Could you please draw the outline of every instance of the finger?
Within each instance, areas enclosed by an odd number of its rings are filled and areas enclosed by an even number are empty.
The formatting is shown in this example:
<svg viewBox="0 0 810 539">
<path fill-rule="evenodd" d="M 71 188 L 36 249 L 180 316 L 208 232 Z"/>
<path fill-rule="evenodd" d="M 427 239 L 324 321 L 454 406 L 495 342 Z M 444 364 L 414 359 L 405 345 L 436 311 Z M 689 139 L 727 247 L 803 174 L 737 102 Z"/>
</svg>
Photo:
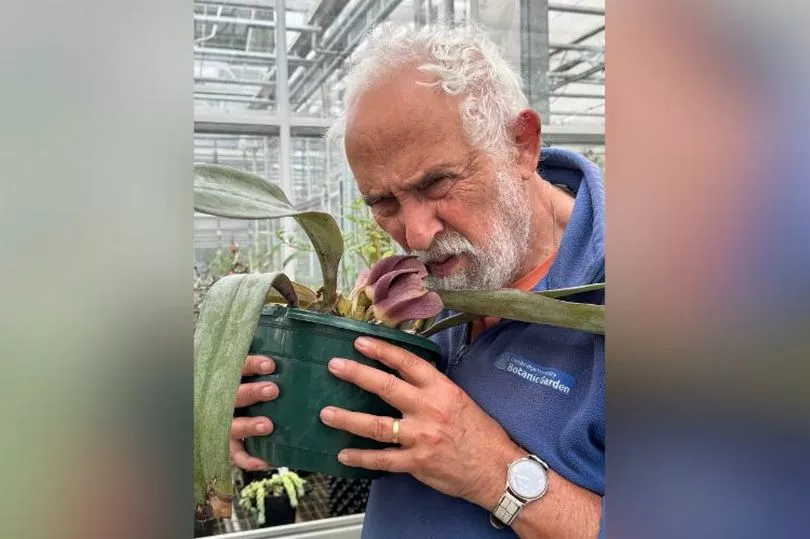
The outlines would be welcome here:
<svg viewBox="0 0 810 539">
<path fill-rule="evenodd" d="M 278 386 L 271 382 L 260 382 L 256 383 L 248 383 L 239 385 L 237 391 L 236 399 L 234 407 L 237 408 L 249 406 L 259 402 L 269 401 L 275 399 L 279 393 Z"/>
<path fill-rule="evenodd" d="M 247 437 L 269 435 L 273 429 L 272 421 L 266 417 L 237 417 L 232 420 L 231 429 L 231 438 L 236 439 L 243 439 Z"/>
<path fill-rule="evenodd" d="M 397 448 L 388 448 L 380 450 L 370 450 L 348 449 L 341 450 L 338 455 L 338 459 L 342 464 L 352 467 L 360 467 L 372 470 L 378 470 L 399 473 L 408 472 L 410 468 L 409 464 L 410 458 L 405 450 Z"/>
<path fill-rule="evenodd" d="M 242 371 L 242 375 L 247 376 L 251 375 L 272 374 L 275 370 L 275 364 L 273 360 L 265 356 L 251 355 L 247 357 Z"/>
<path fill-rule="evenodd" d="M 234 439 L 230 439 L 230 451 L 231 459 L 234 465 L 241 469 L 249 471 L 258 471 L 270 469 L 270 465 L 264 461 L 248 454 L 245 449 L 244 445 L 241 441 Z"/>
<path fill-rule="evenodd" d="M 353 434 L 385 443 L 393 443 L 394 427 L 394 418 L 349 411 L 334 407 L 325 407 L 320 414 L 321 420 L 330 427 L 346 431 Z M 402 445 L 409 445 L 412 440 L 402 418 L 399 422 L 398 443 Z"/>
<path fill-rule="evenodd" d="M 430 381 L 438 372 L 429 362 L 401 348 L 377 339 L 361 337 L 355 340 L 355 348 L 367 357 L 379 361 L 390 368 L 397 370 L 405 380 L 417 386 L 421 386 Z"/>
<path fill-rule="evenodd" d="M 416 388 L 392 374 L 383 371 L 354 361 L 341 358 L 334 358 L 328 362 L 329 371 L 341 379 L 353 383 L 359 387 L 377 395 L 390 404 L 403 412 L 413 410 L 418 403 L 419 396 Z"/>
</svg>

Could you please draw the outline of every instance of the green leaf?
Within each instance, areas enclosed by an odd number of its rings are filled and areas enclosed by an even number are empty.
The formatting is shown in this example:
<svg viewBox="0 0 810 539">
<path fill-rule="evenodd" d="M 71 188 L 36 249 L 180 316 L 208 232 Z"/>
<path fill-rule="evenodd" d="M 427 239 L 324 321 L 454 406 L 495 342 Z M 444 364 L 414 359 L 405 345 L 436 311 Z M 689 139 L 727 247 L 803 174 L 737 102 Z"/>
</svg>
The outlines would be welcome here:
<svg viewBox="0 0 810 539">
<path fill-rule="evenodd" d="M 462 312 L 441 320 L 429 326 L 419 333 L 419 336 L 428 337 L 452 327 L 473 321 L 483 315 L 472 313 Z M 604 283 L 598 283 L 565 288 L 530 292 L 534 294 L 551 298 L 558 298 L 565 297 L 581 293 L 604 289 L 606 284 Z"/>
<path fill-rule="evenodd" d="M 317 301 L 317 293 L 309 287 L 291 280 L 291 284 L 298 301 L 300 307 L 306 309 L 311 304 Z M 269 303 L 289 303 L 288 299 L 284 298 L 279 292 L 272 288 L 268 294 L 266 302 Z"/>
<path fill-rule="evenodd" d="M 450 309 L 481 316 L 489 316 L 579 330 L 600 334 L 605 333 L 604 306 L 569 302 L 551 298 L 538 293 L 526 292 L 513 289 L 502 289 L 500 290 L 477 290 L 437 291 L 444 305 Z"/>
<path fill-rule="evenodd" d="M 318 257 L 323 275 L 324 295 L 324 302 L 330 306 L 336 297 L 338 268 L 343 252 L 343 236 L 333 217 L 329 213 L 314 211 L 299 211 L 295 209 L 284 192 L 277 186 L 256 175 L 219 165 L 201 164 L 195 166 L 194 199 L 194 209 L 200 212 L 223 217 L 242 219 L 275 219 L 283 217 L 293 217 L 302 227 L 312 243 Z"/>
<path fill-rule="evenodd" d="M 482 315 L 466 313 L 459 313 L 443 319 L 431 325 L 417 334 L 424 337 L 429 337 L 435 334 L 455 326 L 473 321 L 481 317 Z"/>
<path fill-rule="evenodd" d="M 559 298 L 566 297 L 582 293 L 605 289 L 606 283 L 602 282 L 603 283 L 597 283 L 557 289 L 533 292 L 535 294 L 550 298 Z"/>
<path fill-rule="evenodd" d="M 194 483 L 195 517 L 199 520 L 229 517 L 233 492 L 229 448 L 230 428 L 237 388 L 241 379 L 241 372 L 264 304 L 270 288 L 275 287 L 285 299 L 294 295 L 293 285 L 283 273 L 241 274 L 227 276 L 219 280 L 210 288 L 202 305 L 194 336 Z"/>
</svg>

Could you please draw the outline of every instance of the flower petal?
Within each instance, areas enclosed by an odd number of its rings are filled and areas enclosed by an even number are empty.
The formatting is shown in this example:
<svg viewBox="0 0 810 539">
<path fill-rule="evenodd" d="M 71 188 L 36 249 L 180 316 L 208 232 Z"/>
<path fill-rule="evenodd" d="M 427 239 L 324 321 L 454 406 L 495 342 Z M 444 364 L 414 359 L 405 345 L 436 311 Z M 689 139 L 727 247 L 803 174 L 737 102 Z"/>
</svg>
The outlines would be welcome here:
<svg viewBox="0 0 810 539">
<path fill-rule="evenodd" d="M 393 270 L 403 257 L 399 255 L 383 258 L 381 259 L 370 267 L 367 277 L 367 283 L 372 284 L 378 280 L 383 275 Z"/>
<path fill-rule="evenodd" d="M 412 276 L 412 286 L 420 286 L 424 289 L 423 280 L 424 276 L 417 267 L 412 269 L 403 269 L 391 271 L 381 276 L 380 278 L 366 286 L 366 293 L 373 302 L 379 302 L 385 300 L 388 296 L 391 288 L 397 280 L 406 276 Z"/>
<path fill-rule="evenodd" d="M 382 258 L 370 268 L 367 278 L 368 284 L 373 284 L 384 275 L 394 270 L 411 269 L 422 269 L 427 276 L 427 271 L 424 265 L 416 256 L 410 255 L 395 255 L 390 257 Z"/>
<path fill-rule="evenodd" d="M 385 291 L 386 295 L 373 303 L 373 311 L 376 318 L 389 325 L 396 325 L 409 319 L 427 318 L 439 313 L 442 308 L 442 303 L 438 295 L 426 289 L 423 278 L 418 273 L 402 270 L 392 278 L 390 284 Z M 384 284 L 382 278 L 378 285 Z M 386 281 L 390 274 L 385 276 Z"/>
<path fill-rule="evenodd" d="M 427 290 L 424 280 L 428 273 L 424 264 L 414 255 L 396 255 L 382 259 L 372 266 L 368 273 L 359 278 L 353 295 L 357 298 L 364 294 L 372 303 L 372 312 L 376 319 L 394 328 L 405 320 L 422 318 L 421 314 L 425 313 L 425 318 L 430 317 L 441 311 L 442 305 L 439 296 Z"/>
<path fill-rule="evenodd" d="M 442 311 L 443 305 L 440 297 L 434 291 L 425 291 L 423 294 L 403 301 L 397 301 L 390 299 L 380 304 L 376 304 L 372 307 L 377 320 L 390 327 L 395 327 L 408 320 L 415 320 L 429 318 L 438 314 Z"/>
</svg>

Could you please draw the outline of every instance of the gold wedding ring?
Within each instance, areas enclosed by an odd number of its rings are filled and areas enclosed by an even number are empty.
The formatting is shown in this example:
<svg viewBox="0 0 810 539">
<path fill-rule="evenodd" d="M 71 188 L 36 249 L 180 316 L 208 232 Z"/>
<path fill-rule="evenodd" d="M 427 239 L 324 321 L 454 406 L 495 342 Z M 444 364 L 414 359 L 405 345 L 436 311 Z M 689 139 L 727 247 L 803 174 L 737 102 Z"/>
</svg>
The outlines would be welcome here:
<svg viewBox="0 0 810 539">
<path fill-rule="evenodd" d="M 394 419 L 393 422 L 393 428 L 392 441 L 395 445 L 399 443 L 399 434 L 400 420 L 398 419 Z"/>
</svg>

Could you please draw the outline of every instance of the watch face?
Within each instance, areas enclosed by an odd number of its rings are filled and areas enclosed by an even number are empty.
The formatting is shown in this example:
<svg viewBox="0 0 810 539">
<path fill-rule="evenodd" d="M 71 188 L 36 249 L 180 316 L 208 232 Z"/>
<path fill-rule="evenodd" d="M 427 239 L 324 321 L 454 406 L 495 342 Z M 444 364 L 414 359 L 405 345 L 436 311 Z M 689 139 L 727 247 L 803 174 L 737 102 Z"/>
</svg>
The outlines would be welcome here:
<svg viewBox="0 0 810 539">
<path fill-rule="evenodd" d="M 546 490 L 547 476 L 545 469 L 538 463 L 529 459 L 524 459 L 516 462 L 509 468 L 509 487 L 519 496 L 526 499 L 531 499 L 539 497 Z"/>
</svg>

